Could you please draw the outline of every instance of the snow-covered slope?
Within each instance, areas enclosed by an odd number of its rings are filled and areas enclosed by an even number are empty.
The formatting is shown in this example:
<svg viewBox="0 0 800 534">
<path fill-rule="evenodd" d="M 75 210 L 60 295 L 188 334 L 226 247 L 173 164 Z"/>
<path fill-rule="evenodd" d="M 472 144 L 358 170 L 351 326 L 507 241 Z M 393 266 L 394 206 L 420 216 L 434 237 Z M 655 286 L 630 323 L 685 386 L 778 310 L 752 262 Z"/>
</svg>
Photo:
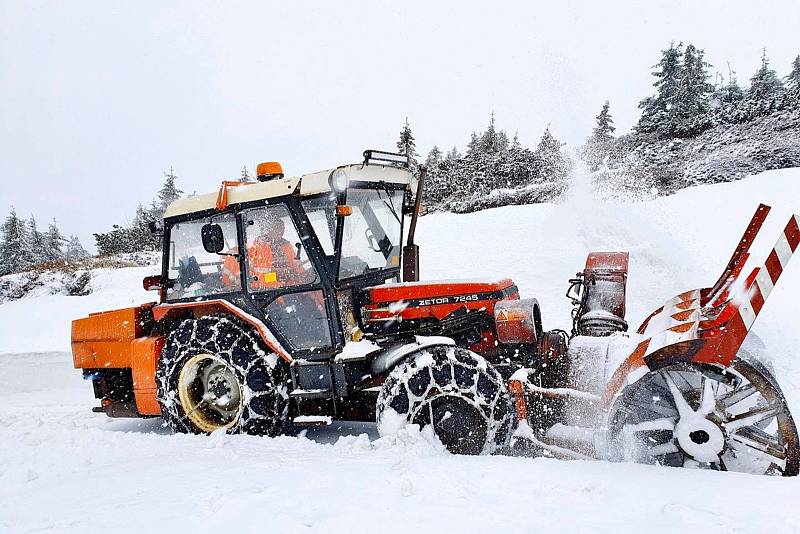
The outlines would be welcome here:
<svg viewBox="0 0 800 534">
<path fill-rule="evenodd" d="M 502 457 L 457 457 L 446 454 L 412 429 L 392 439 L 377 439 L 373 425 L 338 425 L 300 437 L 263 438 L 217 435 L 206 437 L 169 435 L 156 420 L 113 420 L 91 413 L 92 390 L 70 366 L 68 320 L 90 312 L 153 300 L 140 286 L 151 267 L 96 272 L 91 296 L 43 296 L 0 304 L 0 504 L 0 530 L 21 531 L 45 529 L 78 532 L 116 530 L 283 532 L 427 532 L 638 531 L 659 532 L 702 529 L 714 531 L 787 532 L 800 530 L 800 521 L 793 507 L 800 481 L 631 465 Z M 582 268 L 588 250 L 629 250 L 628 319 L 633 325 L 674 293 L 714 283 L 759 201 L 774 207 L 752 256 L 761 262 L 792 211 L 800 211 L 800 168 L 766 173 L 737 182 L 686 189 L 673 196 L 634 204 L 597 203 L 579 178 L 564 204 L 505 207 L 467 215 L 433 214 L 420 220 L 423 278 L 514 278 L 524 295 L 537 297 L 543 307 L 546 328 L 569 328 L 569 303 L 564 297 L 567 279 Z M 753 330 L 764 342 L 794 414 L 800 415 L 800 319 L 795 311 L 800 288 L 800 259 L 794 259 L 771 296 Z"/>
</svg>

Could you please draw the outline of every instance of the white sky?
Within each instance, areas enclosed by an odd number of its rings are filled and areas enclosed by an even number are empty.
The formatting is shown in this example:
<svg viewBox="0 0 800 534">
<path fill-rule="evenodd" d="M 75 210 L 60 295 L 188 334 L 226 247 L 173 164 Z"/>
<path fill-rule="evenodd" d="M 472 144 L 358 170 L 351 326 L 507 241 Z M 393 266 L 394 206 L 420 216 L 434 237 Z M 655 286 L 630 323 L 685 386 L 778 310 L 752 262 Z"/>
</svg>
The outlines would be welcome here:
<svg viewBox="0 0 800 534">
<path fill-rule="evenodd" d="M 706 50 L 708 60 L 724 73 L 729 60 L 744 83 L 757 67 L 763 45 L 779 75 L 787 74 L 792 60 L 799 52 L 800 1 L 755 1 L 530 2 L 283 2 L 29 2 L 0 1 L 0 214 L 13 204 L 22 216 L 36 215 L 41 227 L 54 215 L 67 233 L 78 233 L 85 245 L 93 245 L 91 233 L 128 221 L 138 201 L 149 203 L 163 180 L 162 171 L 174 165 L 184 191 L 215 191 L 221 179 L 236 177 L 245 163 L 252 170 L 257 161 L 280 160 L 287 174 L 299 174 L 358 160 L 364 148 L 393 148 L 404 117 L 409 117 L 421 154 L 435 144 L 446 149 L 456 143 L 462 151 L 471 131 L 484 128 L 493 110 L 499 127 L 519 135 L 523 145 L 534 146 L 548 123 L 556 136 L 574 145 L 585 139 L 604 100 L 610 99 L 618 133 L 628 131 L 637 118 L 637 102 L 651 92 L 650 68 L 671 40 L 691 42 Z"/>
</svg>

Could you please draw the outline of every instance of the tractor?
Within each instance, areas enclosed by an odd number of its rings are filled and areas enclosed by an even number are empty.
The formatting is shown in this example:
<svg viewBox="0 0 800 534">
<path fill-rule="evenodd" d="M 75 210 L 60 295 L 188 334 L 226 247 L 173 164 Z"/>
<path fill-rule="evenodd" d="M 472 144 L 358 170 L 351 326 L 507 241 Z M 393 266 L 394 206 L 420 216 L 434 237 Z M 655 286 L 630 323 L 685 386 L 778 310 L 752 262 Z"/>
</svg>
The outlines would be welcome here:
<svg viewBox="0 0 800 534">
<path fill-rule="evenodd" d="M 522 297 L 512 280 L 419 281 L 419 249 L 414 240 L 426 174 L 424 167 L 415 175 L 404 155 L 367 149 L 363 161 L 297 177 L 286 177 L 278 162 L 259 163 L 256 183 L 223 182 L 217 192 L 175 200 L 153 230 L 163 235 L 161 274 L 144 278 L 144 289 L 158 291 L 158 302 L 94 314 L 72 321 L 73 363 L 92 384 L 100 405 L 93 410 L 114 417 L 161 417 L 174 432 L 205 434 L 220 432 L 273 436 L 338 420 L 375 421 L 382 436 L 408 425 L 430 426 L 444 447 L 458 454 L 506 453 L 637 461 L 646 463 L 789 476 L 798 474 L 798 433 L 783 396 L 768 368 L 741 348 L 757 314 L 800 240 L 796 216 L 791 219 L 768 261 L 744 278 L 744 261 L 769 208 L 760 206 L 720 279 L 711 287 L 681 293 L 653 312 L 635 333 L 628 331 L 624 308 L 629 255 L 624 252 L 592 252 L 582 271 L 570 281 L 568 295 L 574 303 L 572 331 L 544 330 L 538 300 Z"/>
</svg>

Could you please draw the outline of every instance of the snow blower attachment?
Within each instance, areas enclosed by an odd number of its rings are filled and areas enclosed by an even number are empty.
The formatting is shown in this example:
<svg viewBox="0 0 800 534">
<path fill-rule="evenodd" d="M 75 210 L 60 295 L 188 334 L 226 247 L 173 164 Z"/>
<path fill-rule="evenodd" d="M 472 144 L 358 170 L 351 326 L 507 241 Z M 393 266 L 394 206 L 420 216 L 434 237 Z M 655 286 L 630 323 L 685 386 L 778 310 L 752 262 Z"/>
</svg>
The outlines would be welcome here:
<svg viewBox="0 0 800 534">
<path fill-rule="evenodd" d="M 512 377 L 510 389 L 515 395 L 519 424 L 516 436 L 555 456 L 604 458 L 677 466 L 686 466 L 788 476 L 797 475 L 800 456 L 797 431 L 781 391 L 768 369 L 741 348 L 746 336 L 800 241 L 797 216 L 792 216 L 764 264 L 743 277 L 743 269 L 749 250 L 770 208 L 761 204 L 719 280 L 712 287 L 683 292 L 653 312 L 630 338 L 636 346 L 607 380 L 603 391 L 582 391 L 575 383 L 587 384 L 574 373 L 572 387 L 545 393 L 579 400 L 571 406 L 575 411 L 571 425 L 560 423 L 544 430 L 531 426 L 527 398 L 542 389 L 529 383 L 527 368 L 519 371 Z M 581 328 L 582 306 L 576 318 L 577 329 L 570 343 L 571 360 L 581 360 L 581 352 L 610 353 L 616 348 L 613 341 L 602 345 L 584 338 L 591 329 Z M 578 426 L 591 420 L 595 427 Z M 603 328 L 590 335 L 606 335 Z"/>
<path fill-rule="evenodd" d="M 625 312 L 628 253 L 592 252 L 567 292 L 574 305 L 572 333 L 543 329 L 541 306 L 535 298 L 522 298 L 512 279 L 419 282 L 419 249 L 414 240 L 425 170 L 414 176 L 404 155 L 367 150 L 363 161 L 297 177 L 287 177 L 277 162 L 258 165 L 259 182 L 222 184 L 218 191 L 175 201 L 164 216 L 162 272 L 144 280 L 145 289 L 158 291 L 158 303 L 94 314 L 72 322 L 73 362 L 93 384 L 100 411 L 111 417 L 162 417 L 173 431 L 203 434 L 218 431 L 273 436 L 293 428 L 329 424 L 335 420 L 376 421 L 383 436 L 409 424 L 431 427 L 444 446 L 453 453 L 484 454 L 513 450 L 571 458 L 598 458 L 792 476 L 798 472 L 798 436 L 781 391 L 769 371 L 741 346 L 800 238 L 794 217 L 764 265 L 744 277 L 744 262 L 769 208 L 761 206 L 719 280 L 710 288 L 686 292 L 666 302 L 633 333 L 628 333 Z"/>
</svg>

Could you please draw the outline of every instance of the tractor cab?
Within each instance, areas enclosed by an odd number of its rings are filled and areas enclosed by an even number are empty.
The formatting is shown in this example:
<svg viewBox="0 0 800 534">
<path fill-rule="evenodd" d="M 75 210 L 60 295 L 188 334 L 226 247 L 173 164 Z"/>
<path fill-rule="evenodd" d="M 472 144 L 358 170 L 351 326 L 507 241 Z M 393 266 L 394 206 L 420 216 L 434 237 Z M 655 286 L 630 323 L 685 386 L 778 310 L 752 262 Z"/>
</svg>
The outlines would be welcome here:
<svg viewBox="0 0 800 534">
<path fill-rule="evenodd" d="M 363 288 L 400 280 L 404 215 L 413 210 L 411 188 L 413 177 L 405 157 L 367 151 L 363 162 L 297 177 L 285 177 L 278 163 L 259 164 L 257 183 L 224 182 L 218 193 L 191 197 L 174 202 L 165 213 L 163 267 L 160 283 L 162 299 L 159 309 L 195 305 L 200 301 L 226 301 L 267 325 L 285 352 L 293 357 L 336 354 L 360 330 L 355 302 Z"/>
</svg>

